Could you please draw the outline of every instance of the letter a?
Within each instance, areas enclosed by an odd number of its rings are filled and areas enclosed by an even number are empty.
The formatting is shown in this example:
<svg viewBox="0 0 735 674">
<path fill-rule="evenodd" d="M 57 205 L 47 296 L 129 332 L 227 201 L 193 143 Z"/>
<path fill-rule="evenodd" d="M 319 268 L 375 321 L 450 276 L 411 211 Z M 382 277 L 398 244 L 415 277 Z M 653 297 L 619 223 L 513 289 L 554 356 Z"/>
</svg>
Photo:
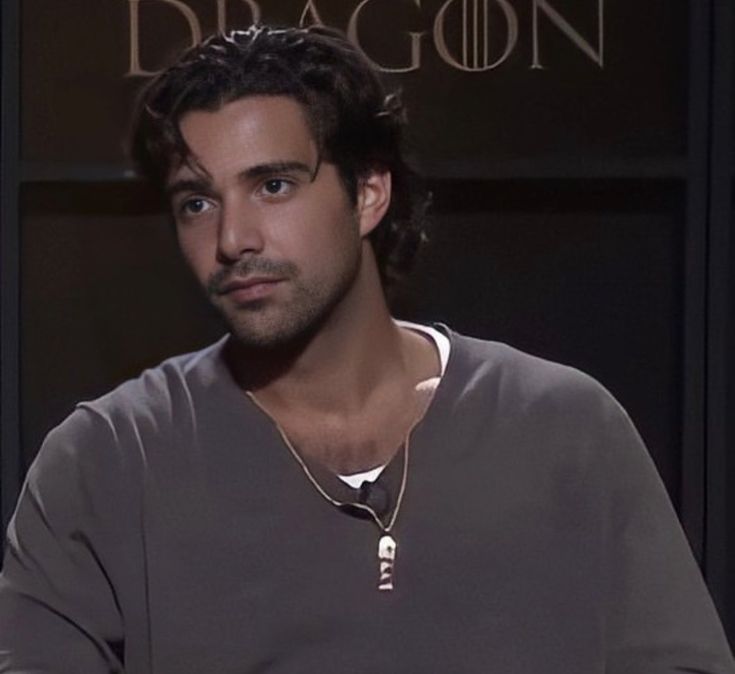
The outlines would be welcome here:
<svg viewBox="0 0 735 674">
<path fill-rule="evenodd" d="M 309 0 L 303 10 L 299 20 L 299 26 L 304 27 L 308 25 L 316 25 L 323 26 L 324 24 L 315 5 L 313 0 Z M 311 16 L 311 21 L 307 23 L 307 15 Z"/>
<path fill-rule="evenodd" d="M 227 29 L 227 13 L 226 6 L 227 0 L 217 0 L 217 20 L 219 33 L 224 34 Z M 261 9 L 256 0 L 243 0 L 241 1 L 249 7 L 251 14 L 251 21 L 254 25 L 260 23 L 261 15 Z"/>
</svg>

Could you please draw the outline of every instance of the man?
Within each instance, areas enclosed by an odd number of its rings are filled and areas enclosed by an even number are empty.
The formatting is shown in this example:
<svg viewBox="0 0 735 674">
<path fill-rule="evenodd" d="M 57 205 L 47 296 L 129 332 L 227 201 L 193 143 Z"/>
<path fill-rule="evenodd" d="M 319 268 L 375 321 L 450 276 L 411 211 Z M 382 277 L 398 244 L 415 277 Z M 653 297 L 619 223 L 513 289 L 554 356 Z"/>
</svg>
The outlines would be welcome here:
<svg viewBox="0 0 735 674">
<path fill-rule="evenodd" d="M 639 674 L 735 672 L 718 618 L 652 463 L 625 413 L 602 387 L 578 371 L 528 356 L 506 346 L 462 337 L 447 328 L 399 324 L 389 314 L 385 296 L 421 242 L 423 200 L 400 153 L 402 109 L 355 50 L 337 34 L 321 28 L 277 30 L 261 27 L 209 39 L 152 82 L 141 100 L 134 132 L 134 155 L 142 173 L 166 193 L 185 260 L 231 328 L 229 337 L 200 352 L 171 359 L 98 400 L 81 404 L 46 440 L 29 475 L 11 526 L 0 594 L 0 672 L 126 672 L 166 674 L 248 672 L 501 672 L 505 674 Z"/>
</svg>

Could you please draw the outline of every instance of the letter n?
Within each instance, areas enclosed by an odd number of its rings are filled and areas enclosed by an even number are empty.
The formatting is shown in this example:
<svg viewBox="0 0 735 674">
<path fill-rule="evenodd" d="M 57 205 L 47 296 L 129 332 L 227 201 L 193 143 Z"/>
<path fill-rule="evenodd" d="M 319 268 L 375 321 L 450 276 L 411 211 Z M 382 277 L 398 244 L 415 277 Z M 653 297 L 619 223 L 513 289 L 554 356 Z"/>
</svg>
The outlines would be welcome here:
<svg viewBox="0 0 735 674">
<path fill-rule="evenodd" d="M 602 68 L 604 67 L 604 0 L 598 0 L 598 46 L 596 50 L 589 43 L 558 11 L 551 6 L 547 0 L 532 0 L 532 21 L 533 55 L 532 69 L 540 69 L 544 67 L 540 61 L 539 51 L 538 18 L 539 9 L 543 12 L 550 21 L 585 54 Z"/>
</svg>

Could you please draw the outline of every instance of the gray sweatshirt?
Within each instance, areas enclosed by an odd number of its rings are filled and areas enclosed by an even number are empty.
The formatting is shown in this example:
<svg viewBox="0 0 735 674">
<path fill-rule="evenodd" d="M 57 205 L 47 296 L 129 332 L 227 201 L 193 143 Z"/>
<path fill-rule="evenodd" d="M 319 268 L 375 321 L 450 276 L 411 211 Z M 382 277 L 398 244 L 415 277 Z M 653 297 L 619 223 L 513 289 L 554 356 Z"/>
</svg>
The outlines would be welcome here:
<svg viewBox="0 0 735 674">
<path fill-rule="evenodd" d="M 0 581 L 0 672 L 172 674 L 460 673 L 525 674 L 734 674 L 735 667 L 714 608 L 656 470 L 626 413 L 600 385 L 579 371 L 529 356 L 507 346 L 449 334 L 453 346 L 447 368 L 426 416 L 411 435 L 405 493 L 392 534 L 397 543 L 392 591 L 379 590 L 379 526 L 350 503 L 368 502 L 389 518 L 401 487 L 405 455 L 399 451 L 369 494 L 352 489 L 322 468 L 310 466 L 327 497 L 348 504 L 338 508 L 315 488 L 283 442 L 273 422 L 237 386 L 222 358 L 226 339 L 198 353 L 173 358 L 93 402 L 83 403 L 47 438 L 28 475 L 8 536 L 4 568 Z"/>
</svg>

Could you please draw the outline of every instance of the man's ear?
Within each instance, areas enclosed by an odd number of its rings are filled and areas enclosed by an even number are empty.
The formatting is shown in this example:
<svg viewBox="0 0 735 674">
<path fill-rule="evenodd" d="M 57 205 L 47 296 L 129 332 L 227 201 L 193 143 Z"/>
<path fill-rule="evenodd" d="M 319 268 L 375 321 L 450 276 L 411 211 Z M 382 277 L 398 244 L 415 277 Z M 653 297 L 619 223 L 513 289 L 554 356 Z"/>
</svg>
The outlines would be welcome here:
<svg viewBox="0 0 735 674">
<path fill-rule="evenodd" d="M 361 237 L 369 235 L 380 222 L 389 208 L 391 197 L 391 175 L 389 171 L 374 170 L 366 176 L 359 180 L 357 199 L 357 212 L 359 220 L 360 232 Z"/>
</svg>

